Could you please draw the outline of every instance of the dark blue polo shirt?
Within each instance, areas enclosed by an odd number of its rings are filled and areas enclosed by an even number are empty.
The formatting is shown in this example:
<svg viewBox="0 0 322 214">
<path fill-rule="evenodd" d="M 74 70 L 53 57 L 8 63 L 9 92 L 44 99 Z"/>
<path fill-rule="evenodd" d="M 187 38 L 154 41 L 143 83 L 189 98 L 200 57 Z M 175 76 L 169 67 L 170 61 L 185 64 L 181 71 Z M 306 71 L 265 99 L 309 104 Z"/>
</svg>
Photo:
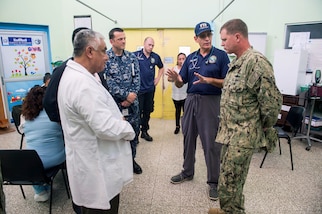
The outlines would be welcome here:
<svg viewBox="0 0 322 214">
<path fill-rule="evenodd" d="M 204 95 L 221 95 L 221 89 L 210 84 L 192 84 L 199 79 L 193 74 L 196 72 L 206 77 L 211 77 L 220 79 L 224 79 L 227 73 L 228 69 L 228 65 L 230 61 L 225 51 L 213 47 L 210 53 L 204 57 L 200 55 L 199 50 L 192 53 L 187 57 L 180 71 L 180 74 L 184 83 L 188 83 L 187 93 L 190 93 Z"/>
<path fill-rule="evenodd" d="M 155 67 L 156 65 L 159 69 L 163 68 L 163 64 L 159 55 L 153 52 L 152 52 L 148 58 L 144 55 L 143 50 L 142 48 L 141 50 L 134 52 L 134 53 L 137 58 L 139 62 L 140 68 L 140 78 L 141 82 L 140 87 L 140 91 L 138 91 L 142 93 L 149 92 L 155 90 L 154 82 L 155 76 Z"/>
</svg>

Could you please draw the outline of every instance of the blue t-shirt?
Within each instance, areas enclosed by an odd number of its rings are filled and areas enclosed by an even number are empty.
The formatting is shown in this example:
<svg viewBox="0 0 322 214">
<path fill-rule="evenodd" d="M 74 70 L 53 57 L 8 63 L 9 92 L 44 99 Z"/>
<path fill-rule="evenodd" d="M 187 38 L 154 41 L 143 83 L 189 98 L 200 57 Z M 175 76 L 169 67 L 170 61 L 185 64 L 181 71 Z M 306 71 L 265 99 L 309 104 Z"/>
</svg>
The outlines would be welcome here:
<svg viewBox="0 0 322 214">
<path fill-rule="evenodd" d="M 204 95 L 221 95 L 221 89 L 210 84 L 192 84 L 199 79 L 193 74 L 196 72 L 206 77 L 211 77 L 220 79 L 224 79 L 227 73 L 228 69 L 228 65 L 230 61 L 225 51 L 212 47 L 210 53 L 204 57 L 200 54 L 199 50 L 192 53 L 187 57 L 180 71 L 180 74 L 184 83 L 188 83 L 187 93 L 190 93 Z"/>
<path fill-rule="evenodd" d="M 43 109 L 38 116 L 33 120 L 26 120 L 23 126 L 23 130 L 25 135 L 26 141 L 26 149 L 32 149 L 36 150 L 42 161 L 45 168 L 49 168 L 57 165 L 65 161 L 66 156 L 65 155 L 65 150 L 62 129 L 60 125 L 56 122 L 52 122 L 49 118 Z"/>
<path fill-rule="evenodd" d="M 140 91 L 141 93 L 150 92 L 155 90 L 154 82 L 155 76 L 155 67 L 156 65 L 159 69 L 163 68 L 163 64 L 161 59 L 159 55 L 153 52 L 152 52 L 148 58 L 144 55 L 143 50 L 142 48 L 141 50 L 134 52 L 134 53 L 137 58 L 139 62 L 140 70 L 140 77 L 141 81 L 140 86 Z"/>
</svg>

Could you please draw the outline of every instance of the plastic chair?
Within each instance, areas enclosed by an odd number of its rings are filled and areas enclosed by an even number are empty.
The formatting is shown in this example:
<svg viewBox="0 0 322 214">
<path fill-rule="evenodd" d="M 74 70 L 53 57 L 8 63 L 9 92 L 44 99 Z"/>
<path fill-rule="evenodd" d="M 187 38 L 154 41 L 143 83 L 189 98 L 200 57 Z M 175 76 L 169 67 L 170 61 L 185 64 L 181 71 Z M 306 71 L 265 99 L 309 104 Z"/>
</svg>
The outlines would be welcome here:
<svg viewBox="0 0 322 214">
<path fill-rule="evenodd" d="M 292 137 L 295 137 L 299 129 L 301 128 L 303 119 L 304 119 L 305 108 L 301 106 L 292 106 L 289 111 L 288 113 L 284 124 L 283 127 L 277 127 L 279 126 L 273 127 L 277 129 L 278 133 L 279 143 L 279 147 L 280 155 L 282 154 L 281 151 L 280 138 L 282 138 L 287 139 L 288 145 L 289 143 L 290 154 L 291 164 L 292 170 L 294 170 L 293 163 L 292 151 L 292 147 L 291 143 Z M 290 135 L 283 130 L 283 129 L 287 123 L 291 126 L 292 136 L 288 136 Z M 262 167 L 268 152 L 267 150 L 266 152 L 260 166 L 261 169 Z"/>
<path fill-rule="evenodd" d="M 21 135 L 20 148 L 21 150 L 22 148 L 22 146 L 24 137 L 24 133 L 21 133 L 19 129 L 20 121 L 20 117 L 22 110 L 22 105 L 17 105 L 12 107 L 12 116 L 17 132 Z"/>
<path fill-rule="evenodd" d="M 1 171 L 3 178 L 3 185 L 19 185 L 24 199 L 26 198 L 22 185 L 50 185 L 50 190 L 51 190 L 49 202 L 50 202 L 49 213 L 51 214 L 52 207 L 52 203 L 53 183 L 55 177 L 60 170 L 62 171 L 63 177 L 68 198 L 70 198 L 66 175 L 63 169 L 65 162 L 61 164 L 54 167 L 48 169 L 44 169 L 42 162 L 38 154 L 35 150 L 0 150 Z"/>
</svg>

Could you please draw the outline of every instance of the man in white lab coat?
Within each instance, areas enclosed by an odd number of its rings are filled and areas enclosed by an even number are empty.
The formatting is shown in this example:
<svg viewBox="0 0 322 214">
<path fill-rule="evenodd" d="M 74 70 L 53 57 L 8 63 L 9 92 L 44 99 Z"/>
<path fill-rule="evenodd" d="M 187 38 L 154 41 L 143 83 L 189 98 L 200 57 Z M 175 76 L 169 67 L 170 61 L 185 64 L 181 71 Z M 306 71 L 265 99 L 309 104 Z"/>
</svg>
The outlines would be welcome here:
<svg viewBox="0 0 322 214">
<path fill-rule="evenodd" d="M 119 201 L 119 195 L 124 185 L 132 181 L 133 177 L 133 170 L 131 150 L 129 141 L 133 139 L 135 135 L 133 128 L 123 117 L 113 99 L 106 89 L 96 79 L 94 74 L 103 70 L 108 59 L 106 52 L 106 45 L 104 38 L 101 34 L 91 30 L 82 30 L 76 35 L 74 43 L 74 60 L 69 60 L 66 67 L 60 82 L 58 90 L 58 103 L 66 147 L 66 156 L 67 170 L 73 199 L 74 203 L 81 207 L 83 213 L 87 214 L 94 213 L 118 213 Z"/>
</svg>

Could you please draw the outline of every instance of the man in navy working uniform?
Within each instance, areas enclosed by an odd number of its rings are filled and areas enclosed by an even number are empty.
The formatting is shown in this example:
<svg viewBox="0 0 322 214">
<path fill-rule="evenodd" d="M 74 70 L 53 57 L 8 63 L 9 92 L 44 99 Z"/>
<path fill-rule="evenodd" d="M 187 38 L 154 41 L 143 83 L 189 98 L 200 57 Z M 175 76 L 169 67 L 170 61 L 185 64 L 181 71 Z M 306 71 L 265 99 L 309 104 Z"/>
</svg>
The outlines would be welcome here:
<svg viewBox="0 0 322 214">
<path fill-rule="evenodd" d="M 135 138 L 131 141 L 131 145 L 133 161 L 133 172 L 137 174 L 142 174 L 142 169 L 139 164 L 135 160 L 136 153 L 136 149 L 138 142 L 138 136 L 140 131 L 139 126 L 139 103 L 137 97 L 138 92 L 140 87 L 140 81 L 139 64 L 134 54 L 130 52 L 125 50 L 126 41 L 126 37 L 123 29 L 119 28 L 113 28 L 109 33 L 109 37 L 112 48 L 106 52 L 110 60 L 106 64 L 106 74 L 108 89 L 118 106 L 121 112 L 125 118 L 132 126 L 135 132 Z"/>
</svg>

